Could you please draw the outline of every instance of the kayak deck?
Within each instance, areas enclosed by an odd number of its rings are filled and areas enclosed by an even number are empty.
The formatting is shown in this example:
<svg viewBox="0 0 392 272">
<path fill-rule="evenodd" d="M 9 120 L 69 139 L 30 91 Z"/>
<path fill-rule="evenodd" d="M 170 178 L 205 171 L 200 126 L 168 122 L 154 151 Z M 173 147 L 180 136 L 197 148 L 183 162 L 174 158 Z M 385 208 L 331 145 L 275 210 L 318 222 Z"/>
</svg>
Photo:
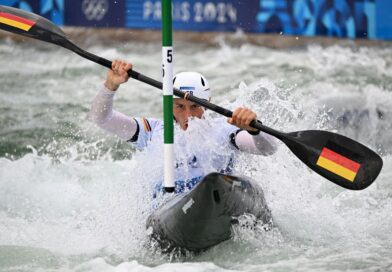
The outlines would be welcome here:
<svg viewBox="0 0 392 272">
<path fill-rule="evenodd" d="M 201 251 L 207 249 L 231 238 L 231 225 L 236 222 L 236 217 L 245 214 L 249 214 L 253 215 L 264 223 L 271 222 L 271 213 L 266 203 L 262 189 L 254 182 L 249 179 L 215 173 L 211 173 L 203 178 L 191 191 L 177 196 L 165 203 L 151 214 L 147 220 L 147 227 L 150 231 L 152 238 L 158 242 L 161 248 L 165 251 L 170 251 L 174 248 L 180 248 L 192 251 Z"/>
</svg>

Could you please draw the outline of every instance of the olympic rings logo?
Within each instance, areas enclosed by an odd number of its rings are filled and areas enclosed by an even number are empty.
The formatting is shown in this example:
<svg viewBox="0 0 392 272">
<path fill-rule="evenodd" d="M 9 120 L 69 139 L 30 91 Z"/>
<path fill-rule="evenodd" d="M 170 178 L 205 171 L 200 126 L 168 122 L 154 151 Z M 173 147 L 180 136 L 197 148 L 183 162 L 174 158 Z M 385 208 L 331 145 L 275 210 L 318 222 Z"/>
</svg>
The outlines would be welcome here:
<svg viewBox="0 0 392 272">
<path fill-rule="evenodd" d="M 109 4 L 107 0 L 83 0 L 82 5 L 82 11 L 85 15 L 87 19 L 87 20 L 92 21 L 92 20 L 99 21 L 103 19 L 103 18 L 107 13 L 109 8 Z"/>
</svg>

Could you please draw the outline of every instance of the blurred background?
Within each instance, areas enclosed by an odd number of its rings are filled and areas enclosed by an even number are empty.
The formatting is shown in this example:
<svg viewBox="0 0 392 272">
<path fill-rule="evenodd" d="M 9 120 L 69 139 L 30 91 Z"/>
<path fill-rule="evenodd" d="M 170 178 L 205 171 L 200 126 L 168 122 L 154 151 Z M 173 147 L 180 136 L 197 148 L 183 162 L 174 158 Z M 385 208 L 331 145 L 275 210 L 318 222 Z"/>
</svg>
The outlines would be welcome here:
<svg viewBox="0 0 392 272">
<path fill-rule="evenodd" d="M 172 0 L 173 29 L 180 31 L 203 32 L 222 32 L 243 31 L 247 33 L 272 33 L 282 35 L 288 35 L 312 37 L 319 36 L 359 39 L 378 40 L 392 40 L 392 17 L 391 13 L 392 3 L 388 0 L 255 0 Z M 42 15 L 60 26 L 75 27 L 146 29 L 161 30 L 161 2 L 157 0 L 84 0 L 77 1 L 55 0 L 1 0 L 0 4 L 24 9 Z"/>
</svg>

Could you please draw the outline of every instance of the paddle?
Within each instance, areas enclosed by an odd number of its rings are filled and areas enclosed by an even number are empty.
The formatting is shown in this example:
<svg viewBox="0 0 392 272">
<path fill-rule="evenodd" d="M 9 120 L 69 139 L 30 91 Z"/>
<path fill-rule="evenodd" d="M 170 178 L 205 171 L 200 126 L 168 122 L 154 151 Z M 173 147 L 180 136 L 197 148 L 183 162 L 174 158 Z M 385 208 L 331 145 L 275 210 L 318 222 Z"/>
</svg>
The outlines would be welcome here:
<svg viewBox="0 0 392 272">
<path fill-rule="evenodd" d="M 372 184 L 380 172 L 383 164 L 381 157 L 365 146 L 349 138 L 332 132 L 316 130 L 311 130 L 286 133 L 275 130 L 264 125 L 259 121 L 252 121 L 251 126 L 264 132 L 274 136 L 284 142 L 293 153 L 312 170 L 336 184 L 348 189 L 356 190 L 360 190 L 365 188 Z M 58 45 L 68 49 L 83 57 L 111 69 L 111 61 L 102 58 L 83 50 L 74 44 L 69 40 L 61 29 L 48 20 L 35 14 L 10 7 L 0 6 L 0 29 Z M 191 95 L 187 95 L 187 99 L 198 104 L 227 117 L 232 117 L 231 111 Z M 131 69 L 128 73 L 130 77 L 148 84 L 162 90 L 162 83 L 141 74 Z M 174 89 L 174 95 L 184 98 L 186 94 L 177 89 Z"/>
</svg>

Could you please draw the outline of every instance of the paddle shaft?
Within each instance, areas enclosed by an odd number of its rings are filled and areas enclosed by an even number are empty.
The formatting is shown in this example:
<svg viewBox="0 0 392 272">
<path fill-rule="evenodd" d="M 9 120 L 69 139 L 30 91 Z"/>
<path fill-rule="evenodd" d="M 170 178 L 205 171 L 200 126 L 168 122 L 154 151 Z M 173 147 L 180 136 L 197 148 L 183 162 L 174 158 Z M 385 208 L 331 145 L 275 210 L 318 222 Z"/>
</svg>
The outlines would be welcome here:
<svg viewBox="0 0 392 272">
<path fill-rule="evenodd" d="M 265 126 L 258 119 L 251 122 L 250 126 L 273 136 L 283 141 L 290 150 L 304 163 L 314 171 L 331 181 L 345 188 L 353 190 L 360 190 L 365 188 L 371 184 L 376 178 L 380 172 L 383 164 L 381 157 L 375 152 L 363 145 L 349 138 L 332 132 L 312 130 L 284 133 Z M 97 56 L 80 48 L 71 42 L 66 36 L 64 32 L 50 21 L 38 15 L 18 9 L 8 7 L 0 5 L 0 18 L 4 18 L 0 24 L 0 28 L 14 33 L 58 45 L 68 49 L 85 58 L 110 69 L 113 62 Z M 230 118 L 234 114 L 231 111 L 202 99 L 198 98 L 174 88 L 172 93 L 181 98 L 185 98 L 199 105 Z M 162 90 L 163 84 L 136 71 L 131 70 L 127 72 L 130 77 Z M 24 23 L 31 25 L 31 28 L 24 29 Z M 18 23 L 22 22 L 23 28 Z"/>
<path fill-rule="evenodd" d="M 74 44 L 69 41 L 68 46 L 63 46 L 79 55 L 85 58 L 94 62 L 110 69 L 112 68 L 112 62 L 104 58 L 97 56 L 78 47 Z M 222 115 L 231 119 L 233 112 L 227 109 L 212 103 L 208 101 L 189 94 L 186 99 L 206 108 Z M 145 83 L 158 89 L 162 90 L 163 85 L 162 82 L 156 80 L 142 74 L 134 70 L 129 70 L 128 73 L 129 76 L 137 80 Z M 286 137 L 288 137 L 287 134 L 280 132 L 263 125 L 261 121 L 257 120 L 251 122 L 250 126 L 259 130 L 265 132 L 278 138 L 282 140 Z M 184 98 L 186 93 L 181 91 L 176 88 L 173 88 L 173 94 L 178 97 Z"/>
<path fill-rule="evenodd" d="M 101 65 L 110 69 L 112 68 L 112 62 L 104 58 L 95 55 L 82 49 L 69 40 L 61 29 L 48 20 L 38 15 L 29 12 L 14 8 L 0 5 L 0 14 L 7 14 L 24 20 L 28 20 L 33 25 L 32 30 L 24 31 L 9 25 L 0 23 L 0 27 L 5 30 L 21 35 L 58 45 L 74 52 L 82 57 Z M 233 112 L 224 108 L 211 103 L 205 100 L 196 97 L 190 94 L 187 94 L 187 99 L 195 103 L 204 107 L 227 117 L 232 117 Z M 162 90 L 163 86 L 162 82 L 150 78 L 133 70 L 128 71 L 129 76 L 135 79 Z M 282 140 L 289 136 L 288 134 L 282 133 L 265 126 L 258 120 L 255 120 L 251 122 L 250 126 L 270 134 Z M 185 93 L 173 87 L 173 94 L 178 97 L 183 98 L 185 97 Z"/>
<path fill-rule="evenodd" d="M 353 190 L 360 190 L 365 188 L 373 182 L 381 170 L 382 166 L 382 159 L 376 153 L 357 142 L 346 137 L 333 133 L 321 131 L 303 131 L 288 133 L 284 133 L 265 126 L 259 120 L 255 120 L 250 123 L 250 126 L 273 136 L 279 139 L 286 144 L 293 153 L 303 162 L 316 172 L 333 182 L 345 188 Z M 347 180 L 318 166 L 317 161 L 323 146 L 330 140 L 339 143 L 356 151 L 364 161 L 362 164 L 362 168 L 355 183 Z M 85 58 L 111 69 L 112 62 L 81 49 L 68 40 L 67 45 L 62 45 Z M 229 110 L 189 94 L 186 99 L 229 118 L 233 116 L 233 112 Z M 133 78 L 161 90 L 163 86 L 162 82 L 153 79 L 133 70 L 129 70 L 128 75 Z M 178 97 L 185 98 L 185 93 L 173 87 L 173 94 Z"/>
</svg>

